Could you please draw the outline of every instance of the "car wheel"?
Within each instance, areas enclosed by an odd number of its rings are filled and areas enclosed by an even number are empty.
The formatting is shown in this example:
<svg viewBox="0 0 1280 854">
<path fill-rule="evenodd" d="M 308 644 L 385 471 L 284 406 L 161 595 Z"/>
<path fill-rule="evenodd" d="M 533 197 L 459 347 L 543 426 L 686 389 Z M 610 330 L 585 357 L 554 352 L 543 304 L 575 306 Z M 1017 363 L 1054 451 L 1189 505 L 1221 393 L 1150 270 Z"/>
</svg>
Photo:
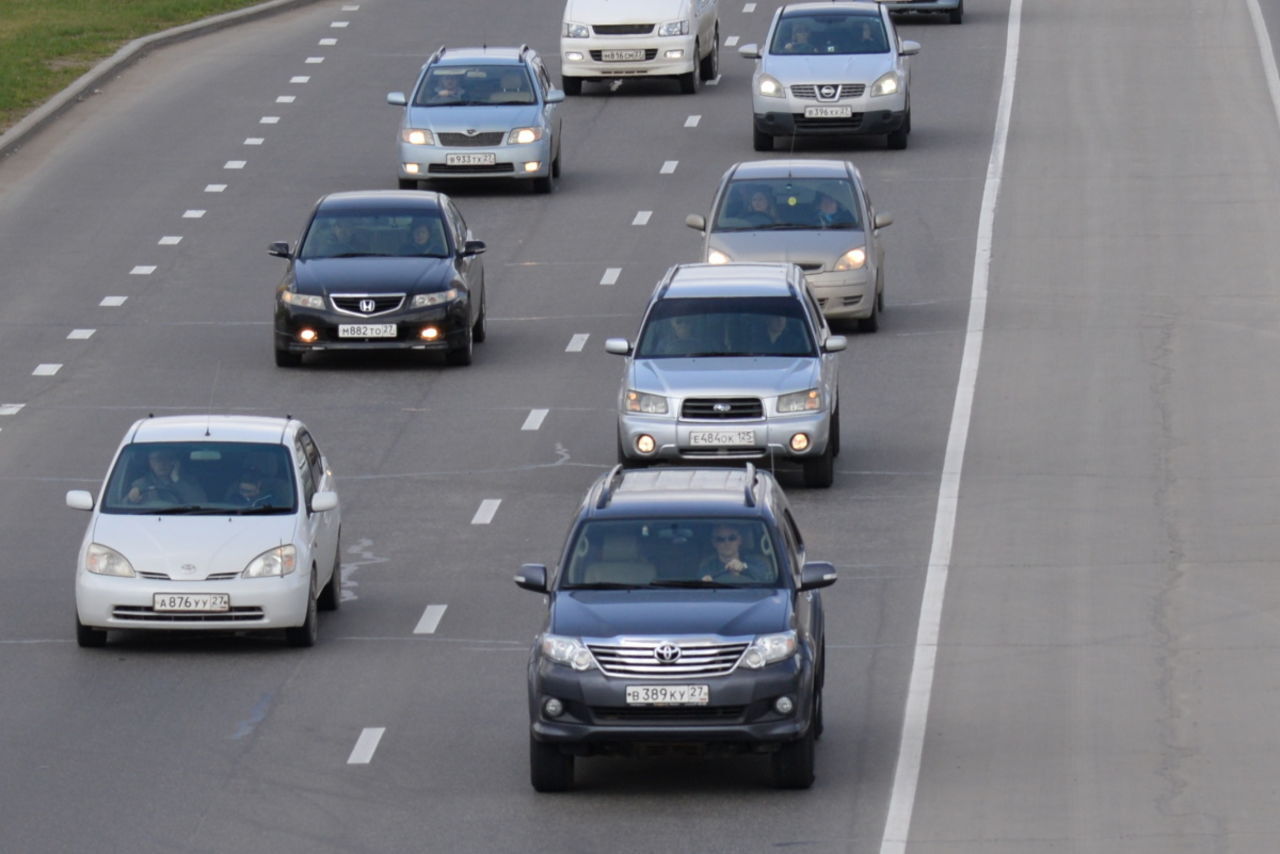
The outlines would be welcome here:
<svg viewBox="0 0 1280 854">
<path fill-rule="evenodd" d="M 550 194 L 553 189 L 553 180 L 550 169 L 547 176 L 532 179 L 532 189 L 535 194 Z"/>
<path fill-rule="evenodd" d="M 719 74 L 719 55 L 720 39 L 718 25 L 714 32 L 714 40 L 712 48 L 706 57 L 702 58 L 700 65 L 700 72 L 703 82 L 711 81 L 717 78 Z"/>
<path fill-rule="evenodd" d="M 873 333 L 877 331 L 879 327 L 879 300 L 873 297 L 871 314 L 867 317 L 860 320 L 859 325 L 860 332 Z"/>
<path fill-rule="evenodd" d="M 832 442 L 829 440 L 823 453 L 816 458 L 803 460 L 803 473 L 805 486 L 809 488 L 828 488 L 832 485 L 834 478 L 834 458 Z"/>
<path fill-rule="evenodd" d="M 753 146 L 755 151 L 772 151 L 774 147 L 774 137 L 753 127 Z"/>
<path fill-rule="evenodd" d="M 887 137 L 887 148 L 891 150 L 903 150 L 907 148 L 908 144 L 908 135 L 905 130 L 899 129 L 899 130 L 889 133 Z"/>
<path fill-rule="evenodd" d="M 962 22 L 963 12 L 963 1 L 957 5 L 957 8 L 949 12 L 949 23 L 954 24 L 959 24 Z"/>
<path fill-rule="evenodd" d="M 821 687 L 816 687 L 813 699 L 813 716 L 811 724 L 813 731 L 813 737 L 815 741 L 820 739 L 825 729 L 823 710 L 823 693 Z"/>
<path fill-rule="evenodd" d="M 107 641 L 107 631 L 86 626 L 81 623 L 77 613 L 76 620 L 76 638 L 78 646 L 84 648 L 100 648 L 105 646 Z"/>
<path fill-rule="evenodd" d="M 841 441 L 840 432 L 840 422 L 839 409 L 838 404 L 832 416 L 829 431 L 829 443 L 832 448 L 832 454 L 833 458 L 838 457 L 840 453 L 840 445 Z"/>
<path fill-rule="evenodd" d="M 579 77 L 567 77 L 562 79 L 562 87 L 566 95 L 580 95 L 582 91 L 583 79 Z"/>
<path fill-rule="evenodd" d="M 776 787 L 787 789 L 809 789 L 814 781 L 814 763 L 815 731 L 814 722 L 811 718 L 805 735 L 795 741 L 783 744 L 772 757 L 774 783 Z"/>
<path fill-rule="evenodd" d="M 340 608 L 341 600 L 342 572 L 340 534 L 336 543 L 333 560 L 333 570 L 330 580 L 321 591 L 318 602 L 318 610 L 327 611 L 335 611 Z"/>
<path fill-rule="evenodd" d="M 419 187 L 419 181 L 415 179 L 398 178 L 398 188 L 401 190 L 417 190 Z"/>
<path fill-rule="evenodd" d="M 318 626 L 316 586 L 317 579 L 314 567 L 311 572 L 306 614 L 303 624 L 297 627 L 289 627 L 285 630 L 287 644 L 294 647 L 313 647 L 318 639 Z"/>
<path fill-rule="evenodd" d="M 695 65 L 694 69 L 687 73 L 678 76 L 680 91 L 684 94 L 694 94 L 698 91 L 699 85 L 699 68 Z M 695 48 L 694 55 L 697 56 L 699 51 L 699 47 L 695 42 Z"/>
<path fill-rule="evenodd" d="M 557 150 L 555 157 L 552 162 L 552 166 L 551 173 L 553 178 L 559 178 L 561 174 L 561 151 Z"/>
<path fill-rule="evenodd" d="M 448 350 L 446 354 L 446 360 L 449 364 L 457 366 L 466 366 L 472 364 L 473 358 L 473 347 L 474 339 L 471 328 L 469 325 L 466 329 L 464 344 L 459 347 Z"/>
<path fill-rule="evenodd" d="M 275 358 L 275 364 L 279 367 L 299 367 L 302 363 L 303 354 L 294 352 L 276 347 L 274 352 Z"/>
<path fill-rule="evenodd" d="M 487 335 L 486 324 L 486 298 L 482 281 L 480 309 L 476 320 L 472 328 L 472 341 L 476 343 L 483 343 Z"/>
<path fill-rule="evenodd" d="M 572 787 L 574 768 L 574 757 L 561 751 L 557 745 L 540 742 L 530 736 L 530 760 L 531 782 L 534 789 L 539 792 L 566 792 Z"/>
</svg>

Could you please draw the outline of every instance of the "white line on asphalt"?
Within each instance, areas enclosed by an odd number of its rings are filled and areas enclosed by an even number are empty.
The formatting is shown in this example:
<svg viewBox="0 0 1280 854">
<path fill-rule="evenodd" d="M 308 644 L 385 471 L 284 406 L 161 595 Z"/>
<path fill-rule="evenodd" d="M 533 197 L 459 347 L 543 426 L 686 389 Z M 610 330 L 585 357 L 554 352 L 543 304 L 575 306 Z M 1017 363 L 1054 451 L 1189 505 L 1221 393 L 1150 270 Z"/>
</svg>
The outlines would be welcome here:
<svg viewBox="0 0 1280 854">
<path fill-rule="evenodd" d="M 749 14 L 754 12 L 757 4 L 753 2 L 749 2 L 744 4 L 742 11 L 745 14 Z"/>
<path fill-rule="evenodd" d="M 205 192 L 210 193 L 220 193 L 226 190 L 227 184 L 208 184 L 204 189 Z"/>
<path fill-rule="evenodd" d="M 348 5 L 343 5 L 341 8 L 342 11 L 356 11 L 360 9 L 360 6 L 357 4 L 352 4 Z"/>
<path fill-rule="evenodd" d="M 1266 23 L 1257 0 L 1246 0 L 1247 9 L 1250 15 L 1259 47 L 1266 81 L 1276 117 L 1280 121 L 1280 75 L 1277 71 L 1277 63 L 1268 33 Z"/>
<path fill-rule="evenodd" d="M 129 297 L 125 296 L 107 296 L 102 299 L 99 304 L 100 307 L 118 307 L 123 305 Z"/>
<path fill-rule="evenodd" d="M 880 851 L 884 854 L 905 854 L 919 779 L 939 642 L 945 590 L 952 556 L 960 484 L 985 327 L 994 217 L 1001 184 L 1017 67 L 1022 0 L 1011 0 L 1007 29 L 1006 54 L 994 133 L 980 210 L 967 329 L 939 491 L 933 535 L 919 619 L 896 770 Z"/>
<path fill-rule="evenodd" d="M 712 79 L 704 81 L 706 86 L 717 86 L 721 80 L 721 75 L 717 74 L 717 76 Z"/>
<path fill-rule="evenodd" d="M 264 138 L 256 137 L 249 137 L 244 140 L 244 145 L 249 146 L 260 146 L 264 144 Z"/>
<path fill-rule="evenodd" d="M 186 219 L 200 219 L 204 217 L 206 210 L 202 209 L 187 209 L 182 216 Z"/>
<path fill-rule="evenodd" d="M 280 116 L 262 116 L 259 121 L 260 124 L 269 125 L 279 124 Z"/>
<path fill-rule="evenodd" d="M 322 64 L 325 58 L 322 56 L 311 56 L 306 58 L 305 63 L 308 64 Z"/>
<path fill-rule="evenodd" d="M 542 425 L 545 418 L 549 414 L 549 409 L 532 409 L 526 418 L 521 428 L 522 431 L 538 431 Z"/>
<path fill-rule="evenodd" d="M 501 503 L 501 499 L 483 499 L 471 521 L 472 525 L 490 524 L 492 521 Z"/>
<path fill-rule="evenodd" d="M 337 38 L 321 38 L 318 43 L 319 46 L 333 46 L 337 44 Z"/>
<path fill-rule="evenodd" d="M 701 117 L 698 113 L 687 117 L 684 123 L 684 127 L 689 128 L 693 128 L 699 125 Z"/>
<path fill-rule="evenodd" d="M 330 23 L 330 28 L 346 28 L 350 25 L 348 21 L 334 21 Z"/>
<path fill-rule="evenodd" d="M 33 372 L 33 376 L 51 376 L 56 375 L 63 365 L 60 363 L 42 363 L 37 366 Z"/>
<path fill-rule="evenodd" d="M 564 352 L 581 352 L 584 348 L 589 337 L 589 333 L 577 333 L 572 336 Z"/>
<path fill-rule="evenodd" d="M 140 275 L 138 276 L 151 275 L 156 270 L 156 266 L 152 265 L 137 265 L 132 268 L 130 272 L 131 275 Z"/>
<path fill-rule="evenodd" d="M 652 211 L 646 210 L 642 210 L 637 212 L 632 222 L 633 225 L 643 226 L 648 223 L 652 214 Z"/>
<path fill-rule="evenodd" d="M 158 242 L 159 245 L 177 245 L 183 240 L 182 236 L 168 235 L 161 237 Z"/>
<path fill-rule="evenodd" d="M 229 170 L 241 170 L 245 168 L 247 161 L 241 160 L 233 160 L 225 162 L 224 169 Z"/>
<path fill-rule="evenodd" d="M 414 630 L 413 634 L 433 634 L 436 630 L 446 610 L 447 605 L 437 605 L 433 604 L 426 607 L 421 617 Z"/>
<path fill-rule="evenodd" d="M 86 329 L 82 328 L 72 330 L 67 336 L 67 340 L 86 340 L 92 337 L 96 330 L 94 329 Z"/>
<path fill-rule="evenodd" d="M 282 95 L 277 97 L 275 100 L 276 103 L 285 104 L 290 104 L 295 102 L 297 96 L 289 95 Z"/>
<path fill-rule="evenodd" d="M 733 47 L 737 45 L 739 41 L 739 36 L 733 35 L 725 38 L 724 42 L 724 46 L 729 47 Z"/>
<path fill-rule="evenodd" d="M 310 81 L 310 77 L 305 75 L 300 75 L 296 76 L 292 76 L 289 82 L 292 84 L 304 84 Z M 276 102 L 281 102 L 278 98 Z"/>
<path fill-rule="evenodd" d="M 660 170 L 660 174 L 673 174 L 677 169 L 679 161 L 672 160 L 664 161 L 664 162 Z"/>
<path fill-rule="evenodd" d="M 614 285 L 618 280 L 621 272 L 621 268 L 615 267 L 606 268 L 606 269 L 599 283 L 601 285 Z"/>
<path fill-rule="evenodd" d="M 386 729 L 385 727 L 371 727 L 363 729 L 348 759 L 346 764 L 369 764 Z"/>
<path fill-rule="evenodd" d="M 17 404 L 7 403 L 5 404 L 0 404 L 0 415 L 14 415 L 24 408 L 25 404 Z"/>
</svg>

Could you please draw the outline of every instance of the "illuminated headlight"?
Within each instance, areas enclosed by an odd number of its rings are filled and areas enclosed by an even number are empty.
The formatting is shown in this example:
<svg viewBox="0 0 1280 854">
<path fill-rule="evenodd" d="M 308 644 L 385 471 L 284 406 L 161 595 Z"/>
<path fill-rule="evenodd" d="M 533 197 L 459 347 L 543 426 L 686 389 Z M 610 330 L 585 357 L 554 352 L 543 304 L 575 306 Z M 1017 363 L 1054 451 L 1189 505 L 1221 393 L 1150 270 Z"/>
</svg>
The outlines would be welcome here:
<svg viewBox="0 0 1280 854">
<path fill-rule="evenodd" d="M 120 577 L 135 577 L 135 572 L 128 560 L 118 552 L 108 547 L 93 542 L 88 548 L 85 558 L 85 569 L 89 572 L 95 574 Z"/>
<path fill-rule="evenodd" d="M 681 20 L 661 24 L 658 28 L 658 35 L 662 37 L 678 36 L 687 35 L 690 31 L 690 25 L 688 20 Z"/>
<path fill-rule="evenodd" d="M 813 388 L 805 391 L 786 394 L 779 397 L 777 406 L 780 413 L 789 413 L 820 410 L 822 402 L 821 389 Z"/>
<path fill-rule="evenodd" d="M 542 128 L 538 127 L 524 127 L 513 129 L 510 133 L 507 140 L 507 144 L 527 144 L 535 142 L 543 138 L 544 133 Z"/>
<path fill-rule="evenodd" d="M 890 71 L 878 78 L 871 88 L 871 96 L 882 96 L 895 94 L 899 91 L 900 85 L 898 75 L 896 71 Z"/>
<path fill-rule="evenodd" d="M 759 94 L 766 97 L 785 97 L 785 90 L 781 83 L 775 78 L 766 74 L 762 74 L 757 81 L 756 86 Z"/>
<path fill-rule="evenodd" d="M 625 394 L 625 405 L 626 411 L 648 414 L 668 414 L 668 400 L 662 396 L 639 392 L 630 388 Z"/>
<path fill-rule="evenodd" d="M 411 302 L 410 308 L 420 308 L 438 305 L 455 300 L 458 296 L 458 289 L 452 288 L 444 291 L 415 295 Z"/>
<path fill-rule="evenodd" d="M 866 262 L 866 250 L 862 247 L 856 247 L 843 254 L 834 266 L 834 271 L 842 271 L 859 270 L 863 268 Z"/>
<path fill-rule="evenodd" d="M 296 546 L 290 544 L 271 549 L 259 555 L 253 559 L 242 573 L 242 577 L 248 578 L 277 577 L 287 575 L 293 572 L 296 568 L 297 554 Z"/>
<path fill-rule="evenodd" d="M 540 646 L 542 655 L 553 662 L 570 667 L 578 671 L 584 671 L 592 668 L 596 665 L 588 648 L 579 639 L 549 634 L 544 634 L 541 639 Z"/>
<path fill-rule="evenodd" d="M 401 138 L 403 142 L 415 145 L 433 145 L 434 141 L 432 133 L 428 130 L 422 129 L 407 128 L 401 130 Z"/>
<path fill-rule="evenodd" d="M 767 665 L 783 661 L 795 655 L 797 650 L 797 639 L 795 631 L 788 631 L 782 633 L 758 636 L 751 644 L 744 654 L 741 663 L 744 667 L 751 669 L 759 669 Z"/>
<path fill-rule="evenodd" d="M 564 21 L 562 31 L 562 36 L 566 38 L 588 38 L 590 35 L 590 30 L 588 26 L 584 24 Z"/>
<path fill-rule="evenodd" d="M 684 54 L 684 49 L 673 49 L 671 50 L 667 50 L 664 55 L 666 59 L 674 60 L 683 58 Z"/>
<path fill-rule="evenodd" d="M 322 310 L 325 306 L 323 296 L 314 295 L 300 294 L 293 291 L 286 290 L 281 293 L 281 301 L 287 304 L 296 306 L 301 308 Z"/>
<path fill-rule="evenodd" d="M 583 62 L 586 56 L 580 51 L 567 51 L 565 54 L 565 60 L 569 62 Z"/>
<path fill-rule="evenodd" d="M 713 249 L 708 252 L 707 261 L 708 263 L 717 265 L 730 263 L 732 260 L 730 256 L 719 250 Z"/>
</svg>

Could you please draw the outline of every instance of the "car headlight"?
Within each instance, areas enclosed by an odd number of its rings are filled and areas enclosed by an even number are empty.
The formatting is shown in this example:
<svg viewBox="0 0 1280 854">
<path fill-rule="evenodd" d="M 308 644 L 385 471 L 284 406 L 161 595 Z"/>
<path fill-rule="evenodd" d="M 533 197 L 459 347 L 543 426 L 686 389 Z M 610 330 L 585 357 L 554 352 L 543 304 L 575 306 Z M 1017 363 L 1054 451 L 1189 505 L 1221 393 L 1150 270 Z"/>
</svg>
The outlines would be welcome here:
<svg viewBox="0 0 1280 854">
<path fill-rule="evenodd" d="M 544 632 L 540 640 L 540 647 L 542 655 L 553 662 L 570 667 L 578 671 L 587 671 L 595 666 L 594 659 L 587 647 L 577 638 L 560 636 Z"/>
<path fill-rule="evenodd" d="M 687 35 L 690 31 L 689 20 L 681 20 L 660 24 L 658 28 L 658 36 L 663 37 Z"/>
<path fill-rule="evenodd" d="M 866 252 L 864 247 L 855 247 L 842 255 L 833 268 L 836 271 L 842 271 L 859 270 L 864 267 L 867 259 Z"/>
<path fill-rule="evenodd" d="M 780 98 L 785 97 L 785 90 L 781 83 L 775 78 L 767 74 L 762 74 L 758 79 L 756 85 L 758 94 L 767 97 L 776 97 Z"/>
<path fill-rule="evenodd" d="M 668 414 L 668 400 L 663 396 L 640 392 L 633 389 L 628 389 L 625 395 L 625 405 L 626 411 L 648 414 Z"/>
<path fill-rule="evenodd" d="M 785 660 L 795 655 L 797 650 L 797 636 L 794 630 L 775 634 L 758 636 L 745 651 L 741 660 L 743 666 L 752 669 L 759 669 L 765 666 Z"/>
<path fill-rule="evenodd" d="M 891 71 L 886 73 L 877 79 L 871 88 L 870 94 L 873 96 L 882 96 L 895 94 L 899 91 L 900 83 L 898 75 L 896 71 Z"/>
<path fill-rule="evenodd" d="M 424 129 L 406 128 L 401 130 L 401 138 L 403 142 L 415 145 L 434 145 L 434 140 L 431 131 Z"/>
<path fill-rule="evenodd" d="M 95 574 L 120 577 L 135 577 L 136 573 L 128 560 L 118 552 L 113 549 L 93 542 L 88 548 L 85 557 L 85 569 L 89 572 Z"/>
<path fill-rule="evenodd" d="M 296 569 L 297 551 L 295 546 L 291 544 L 273 548 L 257 556 L 250 562 L 242 573 L 243 578 L 280 577 L 291 573 Z"/>
<path fill-rule="evenodd" d="M 716 265 L 730 263 L 732 260 L 730 256 L 719 250 L 713 249 L 708 252 L 707 259 L 708 263 Z"/>
<path fill-rule="evenodd" d="M 588 26 L 584 24 L 564 21 L 562 31 L 562 36 L 566 38 L 588 38 L 590 35 L 590 30 Z"/>
<path fill-rule="evenodd" d="M 522 127 L 511 130 L 507 140 L 507 144 L 527 144 L 535 142 L 543 138 L 544 132 L 543 128 L 539 127 Z"/>
<path fill-rule="evenodd" d="M 790 393 L 779 396 L 777 406 L 779 413 L 790 413 L 810 411 L 818 411 L 822 404 L 822 396 L 820 388 L 812 388 L 805 391 Z"/>
<path fill-rule="evenodd" d="M 414 295 L 409 308 L 420 308 L 433 306 L 452 301 L 458 298 L 459 292 L 457 288 L 452 288 L 445 291 Z"/>
<path fill-rule="evenodd" d="M 300 294 L 293 291 L 286 290 L 281 292 L 281 301 L 287 304 L 296 306 L 301 308 L 321 310 L 325 308 L 324 297 L 316 295 Z"/>
</svg>

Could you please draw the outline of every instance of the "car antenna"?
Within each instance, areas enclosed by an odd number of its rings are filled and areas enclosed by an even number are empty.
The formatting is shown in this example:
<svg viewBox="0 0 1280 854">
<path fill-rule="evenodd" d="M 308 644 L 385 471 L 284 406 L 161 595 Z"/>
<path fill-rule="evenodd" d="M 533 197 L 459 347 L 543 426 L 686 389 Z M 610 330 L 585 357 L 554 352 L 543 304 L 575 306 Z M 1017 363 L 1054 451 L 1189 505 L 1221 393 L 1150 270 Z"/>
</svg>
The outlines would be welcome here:
<svg viewBox="0 0 1280 854">
<path fill-rule="evenodd" d="M 220 375 L 221 361 L 215 364 L 215 373 L 210 387 L 209 404 L 206 410 L 206 426 L 205 437 L 211 436 L 211 416 L 214 394 L 218 379 Z"/>
</svg>

